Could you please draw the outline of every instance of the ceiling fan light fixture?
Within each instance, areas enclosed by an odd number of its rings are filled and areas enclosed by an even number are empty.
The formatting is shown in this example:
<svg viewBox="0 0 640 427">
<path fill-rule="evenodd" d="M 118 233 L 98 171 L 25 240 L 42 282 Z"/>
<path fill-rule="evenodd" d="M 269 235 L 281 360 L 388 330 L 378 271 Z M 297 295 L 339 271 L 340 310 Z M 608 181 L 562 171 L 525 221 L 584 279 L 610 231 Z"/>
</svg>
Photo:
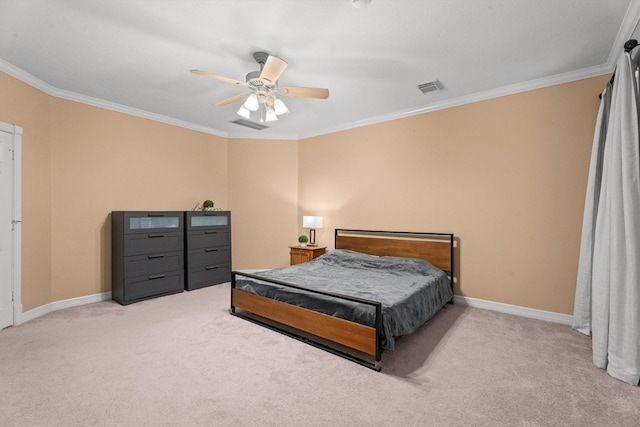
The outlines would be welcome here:
<svg viewBox="0 0 640 427">
<path fill-rule="evenodd" d="M 244 107 L 250 111 L 256 111 L 259 109 L 259 105 L 258 98 L 255 93 L 253 93 L 249 95 L 244 104 Z"/>
<path fill-rule="evenodd" d="M 274 121 L 289 114 L 289 110 L 282 100 L 278 96 L 321 99 L 326 99 L 329 95 L 329 89 L 304 87 L 279 87 L 278 82 L 281 75 L 288 65 L 286 61 L 282 59 L 264 52 L 254 52 L 254 58 L 260 66 L 260 71 L 253 71 L 247 74 L 244 82 L 215 74 L 193 69 L 191 73 L 249 89 L 249 93 L 239 94 L 217 102 L 213 105 L 222 107 L 243 100 L 243 104 L 237 111 L 237 115 L 241 116 L 247 122 L 251 122 L 251 115 L 260 122 Z M 351 0 L 355 3 L 367 5 L 372 0 Z"/>
<path fill-rule="evenodd" d="M 265 121 L 268 122 L 273 121 L 277 121 L 278 119 L 276 112 L 273 109 L 269 108 L 265 108 L 266 114 Z"/>
<path fill-rule="evenodd" d="M 277 98 L 274 102 L 274 111 L 277 116 L 281 116 L 286 114 L 288 111 L 288 109 L 284 103 L 281 99 Z"/>
<path fill-rule="evenodd" d="M 239 109 L 237 112 L 238 115 L 247 119 L 250 119 L 250 110 L 247 108 L 246 108 L 244 104 L 239 108 Z"/>
</svg>

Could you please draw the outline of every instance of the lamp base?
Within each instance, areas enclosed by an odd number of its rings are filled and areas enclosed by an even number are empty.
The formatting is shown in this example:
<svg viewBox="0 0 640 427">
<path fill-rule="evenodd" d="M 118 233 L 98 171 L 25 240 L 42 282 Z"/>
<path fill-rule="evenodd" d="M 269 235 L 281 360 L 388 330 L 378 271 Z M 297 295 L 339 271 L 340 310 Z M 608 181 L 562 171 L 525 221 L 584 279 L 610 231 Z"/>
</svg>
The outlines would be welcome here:
<svg viewBox="0 0 640 427">
<path fill-rule="evenodd" d="M 309 232 L 309 239 L 308 246 L 314 247 L 318 245 L 317 244 L 315 240 L 316 234 L 316 230 L 314 229 L 310 229 Z"/>
</svg>

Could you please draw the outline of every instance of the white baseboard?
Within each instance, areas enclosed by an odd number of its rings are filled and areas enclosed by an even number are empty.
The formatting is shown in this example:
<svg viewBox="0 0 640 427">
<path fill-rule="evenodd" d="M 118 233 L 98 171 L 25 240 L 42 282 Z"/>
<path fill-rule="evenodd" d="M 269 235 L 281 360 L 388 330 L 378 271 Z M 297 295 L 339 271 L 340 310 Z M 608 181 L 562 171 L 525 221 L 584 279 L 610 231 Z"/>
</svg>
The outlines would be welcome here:
<svg viewBox="0 0 640 427">
<path fill-rule="evenodd" d="M 572 325 L 573 317 L 570 315 L 513 305 L 456 295 L 454 297 L 454 303 L 500 312 L 546 321 L 568 325 Z M 112 299 L 111 291 L 103 293 L 74 298 L 53 302 L 33 309 L 21 314 L 16 325 L 18 325 L 54 311 Z M 249 273 L 263 271 L 263 269 L 247 269 L 238 271 Z"/>
<path fill-rule="evenodd" d="M 573 321 L 573 316 L 559 313 L 536 309 L 490 301 L 456 295 L 454 297 L 454 303 L 458 303 L 472 307 L 474 307 L 526 317 L 546 321 L 563 324 L 571 326 Z"/>
<path fill-rule="evenodd" d="M 49 313 L 59 310 L 107 300 L 111 300 L 112 296 L 111 292 L 103 292 L 105 293 L 96 294 L 53 302 L 36 308 L 23 313 L 20 315 L 16 325 L 18 325 Z"/>
</svg>

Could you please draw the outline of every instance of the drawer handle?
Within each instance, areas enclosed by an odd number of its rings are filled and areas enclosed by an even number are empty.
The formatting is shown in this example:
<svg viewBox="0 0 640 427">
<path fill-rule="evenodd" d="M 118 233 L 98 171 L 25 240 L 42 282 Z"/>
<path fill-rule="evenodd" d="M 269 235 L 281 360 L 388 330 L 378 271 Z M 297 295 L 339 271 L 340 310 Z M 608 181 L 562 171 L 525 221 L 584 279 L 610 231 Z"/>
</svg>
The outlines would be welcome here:
<svg viewBox="0 0 640 427">
<path fill-rule="evenodd" d="M 211 270 L 219 268 L 218 266 L 209 266 L 205 268 L 207 270 Z"/>
<path fill-rule="evenodd" d="M 154 259 L 163 258 L 166 256 L 163 254 L 159 254 L 161 255 L 150 255 L 149 254 L 148 259 Z"/>
<path fill-rule="evenodd" d="M 205 252 L 214 252 L 218 251 L 218 249 L 205 249 Z"/>
<path fill-rule="evenodd" d="M 205 231 L 205 234 L 217 234 L 217 231 Z"/>
<path fill-rule="evenodd" d="M 164 273 L 163 275 L 158 275 L 150 276 L 149 275 L 148 280 L 152 280 L 164 278 L 165 277 Z"/>
<path fill-rule="evenodd" d="M 165 237 L 164 234 L 150 234 L 149 233 L 148 238 L 160 238 Z"/>
</svg>

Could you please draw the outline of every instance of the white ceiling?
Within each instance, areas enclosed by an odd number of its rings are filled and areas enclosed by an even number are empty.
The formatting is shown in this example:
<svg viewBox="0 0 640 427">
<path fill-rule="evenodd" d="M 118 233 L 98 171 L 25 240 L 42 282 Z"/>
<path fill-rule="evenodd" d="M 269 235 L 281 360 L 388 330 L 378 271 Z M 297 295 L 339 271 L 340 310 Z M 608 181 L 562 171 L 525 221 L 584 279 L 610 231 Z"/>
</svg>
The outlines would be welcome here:
<svg viewBox="0 0 640 427">
<path fill-rule="evenodd" d="M 623 43 L 634 34 L 640 13 L 639 0 L 372 0 L 369 5 L 357 8 L 347 0 L 0 0 L 0 69 L 55 96 L 139 115 L 227 137 L 298 139 L 545 86 L 612 72 Z M 242 92 L 243 88 L 189 73 L 193 68 L 244 81 L 245 74 L 260 68 L 252 56 L 257 50 L 281 57 L 290 64 L 278 82 L 283 86 L 325 87 L 331 90 L 328 100 L 283 97 L 292 114 L 259 131 L 232 124 L 240 103 L 214 108 L 213 103 Z M 424 95 L 416 86 L 437 79 L 444 85 L 444 91 Z"/>
</svg>

